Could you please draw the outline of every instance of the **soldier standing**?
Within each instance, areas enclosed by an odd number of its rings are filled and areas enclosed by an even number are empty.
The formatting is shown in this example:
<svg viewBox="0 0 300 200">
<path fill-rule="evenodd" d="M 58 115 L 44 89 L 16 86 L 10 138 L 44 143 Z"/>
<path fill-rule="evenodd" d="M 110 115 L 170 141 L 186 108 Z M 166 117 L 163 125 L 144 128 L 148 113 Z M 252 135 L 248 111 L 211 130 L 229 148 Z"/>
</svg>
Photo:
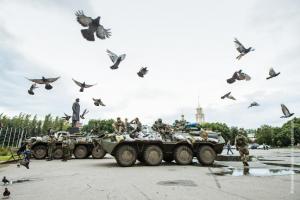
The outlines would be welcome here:
<svg viewBox="0 0 300 200">
<path fill-rule="evenodd" d="M 122 134 L 125 130 L 125 126 L 124 122 L 122 122 L 120 117 L 118 117 L 116 122 L 113 123 L 113 127 L 115 132 L 118 134 Z"/>
<path fill-rule="evenodd" d="M 56 140 L 54 136 L 55 135 L 50 135 L 48 141 L 48 157 L 47 161 L 49 161 L 53 160 L 53 153 L 55 149 L 56 145 Z"/>
<path fill-rule="evenodd" d="M 240 133 L 236 136 L 235 141 L 236 149 L 239 151 L 241 159 L 243 163 L 244 167 L 248 167 L 249 166 L 248 162 L 249 156 L 248 144 L 247 139 L 245 136 Z"/>
<path fill-rule="evenodd" d="M 67 161 L 70 157 L 70 142 L 68 138 L 66 137 L 68 136 L 63 136 L 62 147 L 63 152 L 63 156 L 62 161 Z"/>
</svg>

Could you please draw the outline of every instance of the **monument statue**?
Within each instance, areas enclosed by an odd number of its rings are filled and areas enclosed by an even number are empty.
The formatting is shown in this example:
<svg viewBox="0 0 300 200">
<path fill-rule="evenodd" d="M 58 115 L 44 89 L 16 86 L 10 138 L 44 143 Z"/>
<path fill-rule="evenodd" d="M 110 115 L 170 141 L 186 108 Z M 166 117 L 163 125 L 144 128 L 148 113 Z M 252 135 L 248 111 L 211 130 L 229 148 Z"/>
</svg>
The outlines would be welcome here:
<svg viewBox="0 0 300 200">
<path fill-rule="evenodd" d="M 72 111 L 73 111 L 72 118 L 72 127 L 76 127 L 77 122 L 81 121 L 80 120 L 80 110 L 79 99 L 78 97 L 74 103 L 73 102 Z"/>
</svg>

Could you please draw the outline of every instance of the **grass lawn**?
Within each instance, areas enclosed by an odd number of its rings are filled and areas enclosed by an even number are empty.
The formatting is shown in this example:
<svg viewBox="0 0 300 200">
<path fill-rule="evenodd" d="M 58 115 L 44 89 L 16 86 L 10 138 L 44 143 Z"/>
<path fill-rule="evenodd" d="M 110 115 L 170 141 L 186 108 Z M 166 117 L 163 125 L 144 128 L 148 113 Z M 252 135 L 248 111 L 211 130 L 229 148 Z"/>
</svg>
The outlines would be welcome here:
<svg viewBox="0 0 300 200">
<path fill-rule="evenodd" d="M 0 161 L 7 161 L 11 156 L 12 155 L 8 155 L 4 156 L 0 156 Z M 18 156 L 16 155 L 14 155 L 15 159 L 18 159 Z M 12 160 L 13 160 L 13 158 L 9 159 Z"/>
</svg>

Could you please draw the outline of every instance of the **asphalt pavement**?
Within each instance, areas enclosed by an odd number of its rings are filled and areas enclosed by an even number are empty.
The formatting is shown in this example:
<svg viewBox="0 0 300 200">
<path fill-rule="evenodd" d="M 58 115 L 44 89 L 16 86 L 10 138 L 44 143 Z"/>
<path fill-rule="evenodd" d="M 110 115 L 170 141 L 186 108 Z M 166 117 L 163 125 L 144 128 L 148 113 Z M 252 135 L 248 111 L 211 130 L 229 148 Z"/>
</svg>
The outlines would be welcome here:
<svg viewBox="0 0 300 200">
<path fill-rule="evenodd" d="M 74 159 L 64 162 L 57 160 L 48 162 L 44 160 L 32 160 L 29 170 L 23 167 L 18 168 L 16 164 L 0 164 L 0 178 L 5 176 L 15 183 L 7 186 L 0 185 L 0 189 L 4 192 L 4 187 L 8 187 L 11 192 L 11 199 L 16 200 L 90 200 L 94 199 L 100 200 L 104 199 L 113 200 L 144 200 L 195 200 L 221 200 L 237 200 L 241 199 L 250 200 L 280 199 L 295 200 L 300 199 L 300 173 L 300 151 L 299 149 L 294 152 L 294 170 L 293 172 L 290 165 L 291 157 L 291 151 L 288 149 L 273 149 L 271 150 L 252 150 L 250 153 L 255 156 L 254 161 L 250 162 L 250 167 L 249 172 L 245 172 L 242 166 L 241 162 L 216 162 L 214 166 L 208 167 L 199 165 L 196 159 L 191 166 L 179 166 L 174 163 L 170 164 L 164 163 L 160 166 L 154 167 L 145 166 L 138 162 L 134 167 L 124 168 L 117 165 L 115 160 L 112 156 L 107 156 L 103 159 L 99 160 L 93 159 Z"/>
</svg>

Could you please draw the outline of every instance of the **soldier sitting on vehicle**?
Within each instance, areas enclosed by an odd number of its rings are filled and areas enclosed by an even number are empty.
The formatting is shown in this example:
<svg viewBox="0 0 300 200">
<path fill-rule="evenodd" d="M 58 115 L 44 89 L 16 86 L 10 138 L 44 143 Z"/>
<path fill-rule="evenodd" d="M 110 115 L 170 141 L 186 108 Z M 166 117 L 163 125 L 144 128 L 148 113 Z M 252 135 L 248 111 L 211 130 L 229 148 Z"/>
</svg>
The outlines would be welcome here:
<svg viewBox="0 0 300 200">
<path fill-rule="evenodd" d="M 62 161 L 68 161 L 66 160 L 70 159 L 70 141 L 68 137 L 64 135 L 61 137 L 63 138 L 62 143 L 62 148 L 63 154 Z"/>
<path fill-rule="evenodd" d="M 136 117 L 136 118 L 131 121 L 130 124 L 134 124 L 135 126 L 131 132 L 130 135 L 131 137 L 135 138 L 137 133 L 142 131 L 142 125 L 140 121 L 139 122 L 139 118 Z"/>
<path fill-rule="evenodd" d="M 47 161 L 49 161 L 53 160 L 53 154 L 56 147 L 56 140 L 53 134 L 51 134 L 48 139 L 48 156 Z"/>
<path fill-rule="evenodd" d="M 125 128 L 125 132 L 130 133 L 133 129 L 129 122 L 128 123 L 128 119 L 126 117 L 124 123 Z"/>
<path fill-rule="evenodd" d="M 153 130 L 160 133 L 163 139 L 165 140 L 167 139 L 172 140 L 172 134 L 171 136 L 172 132 L 171 127 L 166 124 L 165 125 L 162 121 L 162 119 L 157 119 L 159 120 L 155 121 L 154 125 L 152 127 Z"/>
<path fill-rule="evenodd" d="M 124 133 L 125 129 L 125 125 L 123 121 L 122 123 L 120 116 L 119 118 L 118 116 L 117 121 L 116 120 L 113 124 L 113 126 L 115 133 L 120 134 Z"/>
<path fill-rule="evenodd" d="M 236 136 L 235 141 L 236 149 L 239 151 L 240 155 L 242 161 L 244 166 L 247 167 L 249 166 L 248 162 L 249 156 L 248 144 L 247 139 L 244 135 L 241 134 L 241 132 Z"/>
</svg>

